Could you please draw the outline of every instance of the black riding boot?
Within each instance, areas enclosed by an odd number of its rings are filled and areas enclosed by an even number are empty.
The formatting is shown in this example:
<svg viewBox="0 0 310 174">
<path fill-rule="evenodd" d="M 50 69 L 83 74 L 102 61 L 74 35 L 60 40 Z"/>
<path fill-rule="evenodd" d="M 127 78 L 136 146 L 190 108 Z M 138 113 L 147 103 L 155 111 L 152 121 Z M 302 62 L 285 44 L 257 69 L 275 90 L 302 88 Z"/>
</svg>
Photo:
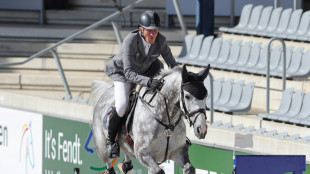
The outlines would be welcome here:
<svg viewBox="0 0 310 174">
<path fill-rule="evenodd" d="M 112 108 L 112 114 L 110 118 L 109 123 L 107 139 L 107 149 L 109 158 L 114 158 L 119 157 L 120 151 L 119 145 L 117 141 L 115 141 L 116 136 L 120 128 L 120 125 L 122 121 L 122 117 L 120 117 L 117 113 L 115 108 Z"/>
</svg>

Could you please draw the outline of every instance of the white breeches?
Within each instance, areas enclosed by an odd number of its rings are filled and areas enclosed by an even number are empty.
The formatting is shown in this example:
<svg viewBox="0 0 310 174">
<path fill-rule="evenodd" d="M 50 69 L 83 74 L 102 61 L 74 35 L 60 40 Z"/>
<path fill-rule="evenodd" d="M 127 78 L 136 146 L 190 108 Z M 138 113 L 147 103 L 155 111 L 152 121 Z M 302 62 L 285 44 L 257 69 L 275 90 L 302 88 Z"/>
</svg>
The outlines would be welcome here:
<svg viewBox="0 0 310 174">
<path fill-rule="evenodd" d="M 129 101 L 129 97 L 130 91 L 136 86 L 132 83 L 126 83 L 115 81 L 114 81 L 115 105 L 116 111 L 120 117 L 122 117 L 124 116 L 128 106 Z"/>
</svg>

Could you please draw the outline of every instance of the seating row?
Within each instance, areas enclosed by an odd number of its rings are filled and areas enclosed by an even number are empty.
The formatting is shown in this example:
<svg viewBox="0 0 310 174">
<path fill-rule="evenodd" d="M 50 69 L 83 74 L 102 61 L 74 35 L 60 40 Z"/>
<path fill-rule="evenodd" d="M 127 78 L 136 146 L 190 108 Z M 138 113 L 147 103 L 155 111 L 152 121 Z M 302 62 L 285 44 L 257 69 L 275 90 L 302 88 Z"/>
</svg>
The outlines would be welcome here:
<svg viewBox="0 0 310 174">
<path fill-rule="evenodd" d="M 231 122 L 225 123 L 223 125 L 222 120 L 218 120 L 218 121 L 212 123 L 211 127 L 221 127 L 227 129 L 231 129 L 235 131 L 243 131 L 246 133 L 251 133 L 260 135 L 264 135 L 273 137 L 277 137 L 283 139 L 287 139 L 295 141 L 297 141 L 299 140 L 303 142 L 309 142 L 310 140 L 310 136 L 305 136 L 301 137 L 300 134 L 296 133 L 298 134 L 289 135 L 288 132 L 279 132 L 276 130 L 272 130 L 266 131 L 266 128 L 260 128 L 255 130 L 254 126 L 243 127 L 245 126 L 242 124 L 234 125 L 233 126 Z"/>
<path fill-rule="evenodd" d="M 268 44 L 262 45 L 262 42 L 253 43 L 252 41 L 243 42 L 243 40 L 238 40 L 234 41 L 231 39 L 224 40 L 220 37 L 215 38 L 211 36 L 204 37 L 204 35 L 198 35 L 196 36 L 190 35 L 185 36 L 181 55 L 175 59 L 179 63 L 197 66 L 206 66 L 210 63 L 212 68 L 255 74 L 263 75 L 267 73 Z M 310 50 L 304 51 L 304 47 L 287 46 L 286 49 L 286 77 L 291 78 L 307 78 L 310 74 Z M 270 64 L 270 76 L 282 77 L 283 71 L 283 60 L 284 58 L 282 45 L 271 47 Z"/>
<path fill-rule="evenodd" d="M 225 81 L 224 82 L 224 78 L 219 78 L 213 81 L 213 104 L 215 110 L 225 112 L 241 112 L 245 113 L 249 111 L 251 108 L 252 100 L 254 91 L 255 83 L 256 82 L 250 82 L 244 85 L 244 80 L 241 80 L 234 83 L 234 79 L 229 79 Z M 211 108 L 211 94 L 210 96 L 211 86 L 210 81 L 209 77 L 205 79 L 204 83 L 209 92 L 209 94 L 207 98 L 206 103 L 207 108 Z"/>
<path fill-rule="evenodd" d="M 243 7 L 241 14 L 239 23 L 235 27 L 231 28 L 221 27 L 218 29 L 222 32 L 226 32 L 230 33 L 252 35 L 266 37 L 277 38 L 281 38 L 290 40 L 305 41 L 310 41 L 310 10 L 303 13 L 303 9 L 292 10 L 292 8 L 283 9 L 282 7 L 275 8 L 275 9 L 271 6 L 264 7 L 260 5 L 253 7 L 253 4 L 248 4 Z"/>
<path fill-rule="evenodd" d="M 279 107 L 276 112 L 270 113 L 260 113 L 256 115 L 258 116 L 267 119 L 276 121 L 292 123 L 293 124 L 300 124 L 308 126 L 310 126 L 310 93 L 305 94 L 305 92 L 303 89 L 299 90 L 294 93 L 294 88 L 287 88 L 289 89 L 285 89 L 282 93 L 282 97 L 281 102 Z"/>
</svg>

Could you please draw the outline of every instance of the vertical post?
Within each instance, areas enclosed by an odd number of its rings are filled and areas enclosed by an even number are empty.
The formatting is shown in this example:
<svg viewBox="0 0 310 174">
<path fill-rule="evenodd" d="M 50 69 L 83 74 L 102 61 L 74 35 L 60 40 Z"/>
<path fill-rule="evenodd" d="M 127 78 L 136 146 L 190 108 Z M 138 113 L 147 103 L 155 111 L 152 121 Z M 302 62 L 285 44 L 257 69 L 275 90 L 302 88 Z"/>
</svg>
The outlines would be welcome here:
<svg viewBox="0 0 310 174">
<path fill-rule="evenodd" d="M 275 38 L 273 38 L 269 41 L 268 46 L 268 50 L 267 65 L 266 82 L 266 113 L 269 114 L 270 98 L 270 57 L 271 43 L 276 40 L 280 41 L 283 47 L 283 65 L 282 82 L 282 90 L 284 91 L 286 88 L 286 46 L 283 40 L 281 39 Z"/>
<path fill-rule="evenodd" d="M 279 6 L 279 1 L 278 0 L 274 0 L 274 8 L 280 7 Z"/>
<path fill-rule="evenodd" d="M 120 46 L 122 44 L 122 40 L 121 35 L 119 29 L 117 25 L 114 21 L 111 21 L 113 27 L 117 40 Z"/>
<path fill-rule="evenodd" d="M 185 24 L 183 16 L 181 12 L 178 0 L 173 0 L 174 7 L 176 11 L 178 19 L 180 23 L 182 30 L 184 34 L 185 35 L 189 34 L 187 32 L 187 28 Z"/>
<path fill-rule="evenodd" d="M 63 98 L 65 99 L 63 100 L 70 100 L 72 97 L 71 92 L 69 88 L 69 86 L 66 79 L 61 63 L 59 57 L 57 53 L 54 49 L 50 50 L 52 51 L 53 56 L 55 60 L 60 74 L 64 85 L 65 91 L 66 89 L 67 96 Z"/>
<path fill-rule="evenodd" d="M 210 81 L 211 98 L 210 113 L 210 123 L 212 124 L 214 120 L 213 116 L 214 110 L 214 105 L 213 107 L 214 103 L 214 96 L 213 81 L 213 76 L 209 71 Z"/>
<path fill-rule="evenodd" d="M 235 1 L 233 0 L 231 0 L 230 3 L 230 27 L 234 27 L 235 23 L 235 13 L 234 9 L 235 5 Z"/>
<path fill-rule="evenodd" d="M 214 0 L 198 0 L 199 2 L 199 4 L 197 4 L 197 8 L 199 9 L 199 13 L 195 16 L 198 16 L 199 17 L 199 21 L 196 22 L 198 22 L 196 25 L 197 29 L 197 34 L 202 34 L 206 36 L 213 35 L 214 33 Z"/>
<path fill-rule="evenodd" d="M 45 0 L 42 0 L 40 12 L 40 24 L 43 25 L 45 24 Z"/>
</svg>

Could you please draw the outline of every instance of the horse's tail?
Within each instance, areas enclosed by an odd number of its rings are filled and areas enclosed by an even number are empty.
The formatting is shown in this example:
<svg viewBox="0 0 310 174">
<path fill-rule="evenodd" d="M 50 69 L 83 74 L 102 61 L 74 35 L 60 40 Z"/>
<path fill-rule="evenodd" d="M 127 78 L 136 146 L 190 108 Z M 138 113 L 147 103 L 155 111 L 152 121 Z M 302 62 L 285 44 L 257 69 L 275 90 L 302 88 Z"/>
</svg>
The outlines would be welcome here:
<svg viewBox="0 0 310 174">
<path fill-rule="evenodd" d="M 90 95 L 88 102 L 90 104 L 94 106 L 95 106 L 100 98 L 108 88 L 110 88 L 114 85 L 112 84 L 107 82 L 95 80 L 95 81 L 92 82 L 91 90 Z"/>
</svg>

